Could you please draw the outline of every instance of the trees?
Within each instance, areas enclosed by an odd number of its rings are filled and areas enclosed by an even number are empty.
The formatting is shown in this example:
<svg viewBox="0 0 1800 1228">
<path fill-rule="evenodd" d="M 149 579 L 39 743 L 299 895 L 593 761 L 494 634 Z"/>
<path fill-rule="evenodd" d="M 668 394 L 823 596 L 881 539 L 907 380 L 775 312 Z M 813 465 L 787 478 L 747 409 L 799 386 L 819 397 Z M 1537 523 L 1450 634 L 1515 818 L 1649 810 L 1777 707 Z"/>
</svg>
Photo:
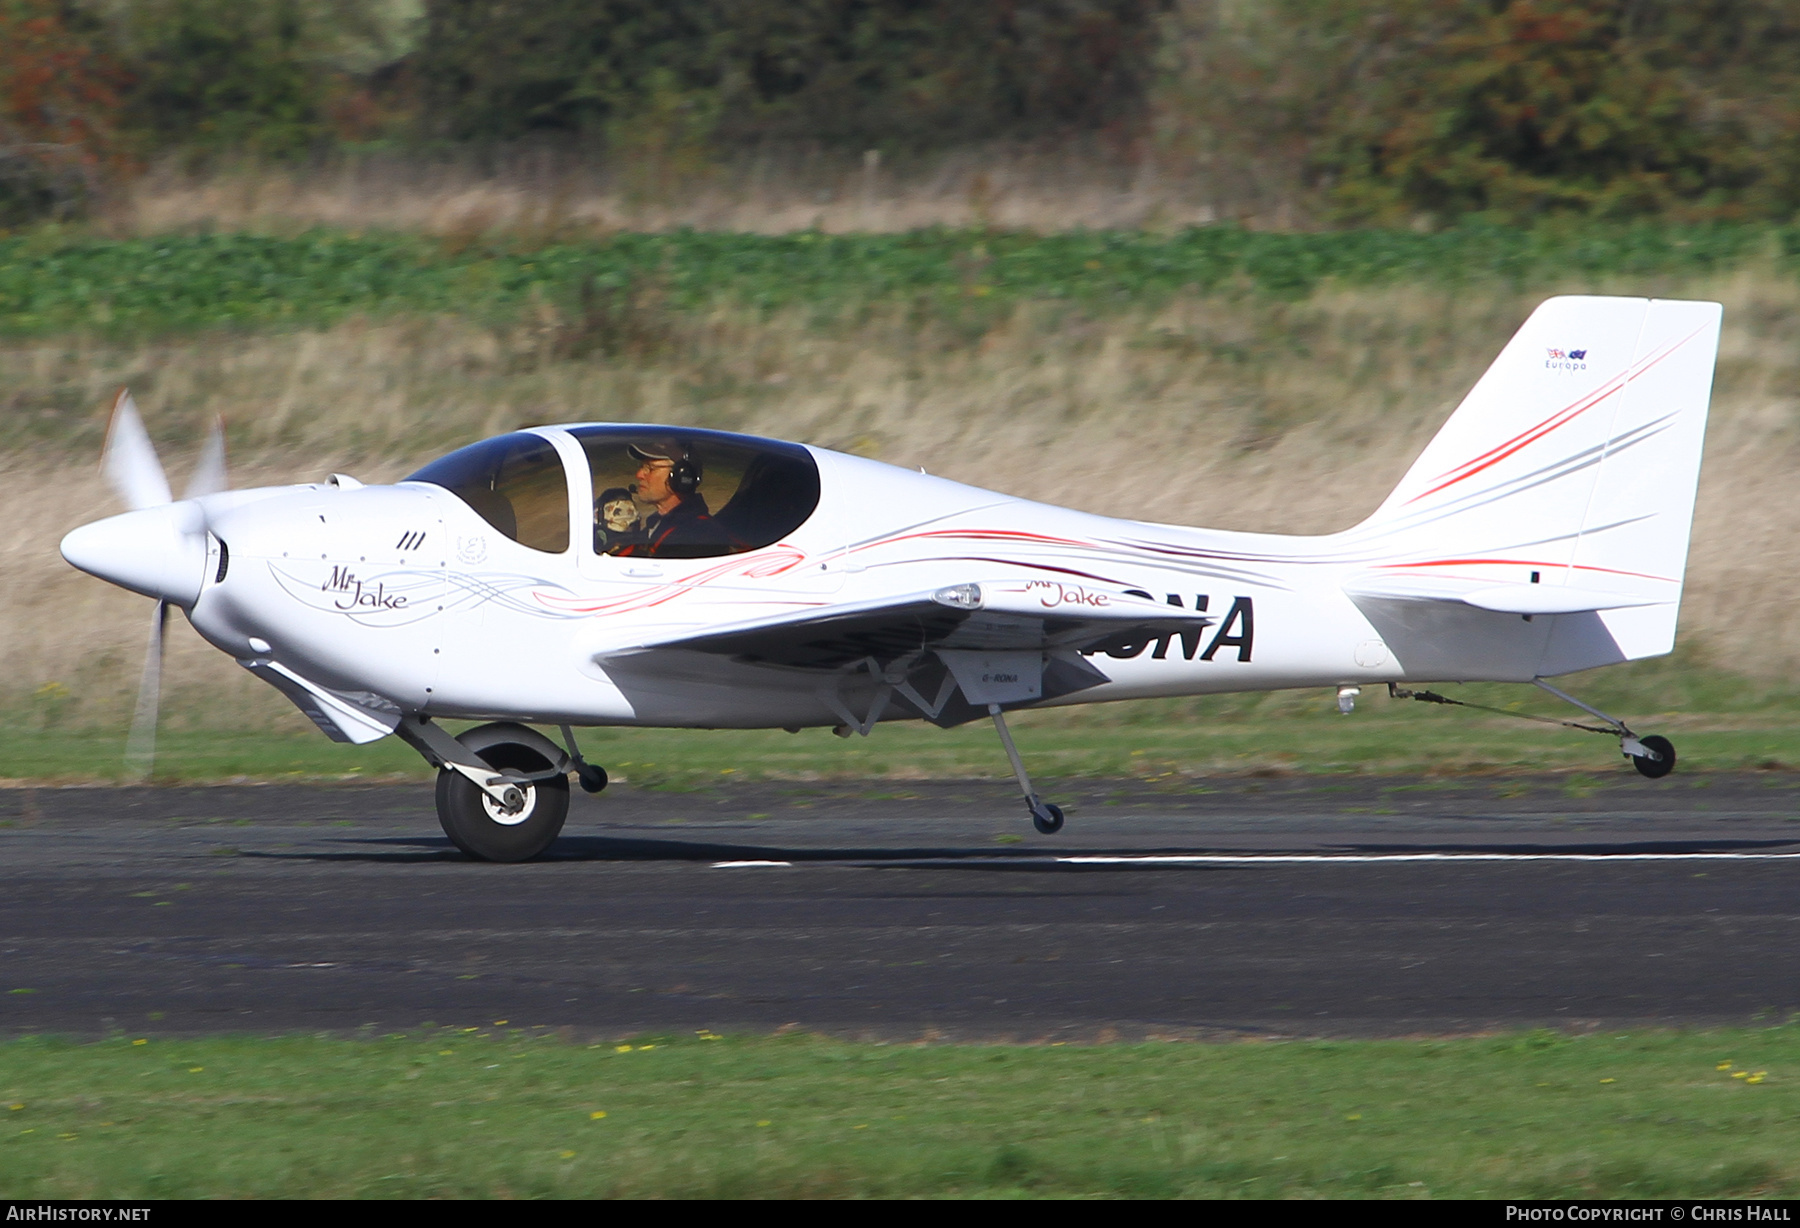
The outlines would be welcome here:
<svg viewBox="0 0 1800 1228">
<path fill-rule="evenodd" d="M 1555 213 L 1604 218 L 1654 214 L 1692 218 L 1790 215 L 1800 203 L 1800 12 L 1786 0 L 1420 0 L 1186 0 L 1164 51 L 1174 60 L 1159 112 L 1166 137 L 1177 148 L 1194 147 L 1240 173 L 1279 152 L 1289 181 L 1310 186 L 1324 214 L 1344 222 L 1399 224 L 1480 216 L 1502 222 L 1530 222 Z"/>
<path fill-rule="evenodd" d="M 81 210 L 93 195 L 100 173 L 119 158 L 118 127 L 122 75 L 116 62 L 93 46 L 94 26 L 79 10 L 59 0 L 0 0 L 0 227 L 11 226 L 34 217 L 66 215 Z"/>
<path fill-rule="evenodd" d="M 1167 0 L 428 0 L 426 32 L 414 62 L 439 131 L 458 138 L 497 139 L 536 133 L 603 133 L 675 106 L 690 124 L 723 141 L 770 136 L 863 145 L 893 143 L 928 146 L 1093 127 L 1131 115 L 1142 103 L 1152 61 L 1157 19 Z"/>
<path fill-rule="evenodd" d="M 1529 221 L 1554 212 L 1606 217 L 1652 214 L 1717 215 L 1743 211 L 1747 194 L 1768 179 L 1769 165 L 1754 155 L 1742 125 L 1713 105 L 1731 83 L 1720 78 L 1744 70 L 1742 47 L 1708 69 L 1691 50 L 1691 11 L 1618 0 L 1507 0 L 1503 3 L 1419 0 L 1409 5 L 1391 5 L 1371 26 L 1382 31 L 1390 63 L 1346 100 L 1338 129 L 1321 143 L 1315 162 L 1336 176 L 1333 197 L 1343 217 L 1390 222 L 1415 212 L 1448 219 L 1475 213 L 1507 221 Z M 1716 12 L 1715 45 L 1729 47 L 1724 27 L 1742 22 L 1751 5 Z"/>
<path fill-rule="evenodd" d="M 0 220 L 79 209 L 104 169 L 172 150 L 294 159 L 357 141 L 499 143 L 529 138 L 607 147 L 621 161 L 684 172 L 744 143 L 769 139 L 853 150 L 881 147 L 921 150 L 996 139 L 1048 140 L 1104 132 L 1112 149 L 1137 151 L 1150 134 L 1165 170 L 1222 185 L 1221 208 L 1359 224 L 1441 224 L 1472 216 L 1512 223 L 1561 214 L 1586 217 L 1791 218 L 1800 207 L 1800 7 L 1791 0 L 256 0 L 0 0 Z"/>
</svg>

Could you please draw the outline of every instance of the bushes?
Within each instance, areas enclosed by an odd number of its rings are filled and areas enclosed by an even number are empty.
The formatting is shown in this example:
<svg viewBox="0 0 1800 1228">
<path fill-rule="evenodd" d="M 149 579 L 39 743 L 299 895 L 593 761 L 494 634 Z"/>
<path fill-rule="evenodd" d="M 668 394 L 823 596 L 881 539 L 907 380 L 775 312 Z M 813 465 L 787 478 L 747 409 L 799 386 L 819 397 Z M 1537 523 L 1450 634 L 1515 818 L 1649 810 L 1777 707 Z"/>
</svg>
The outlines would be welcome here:
<svg viewBox="0 0 1800 1228">
<path fill-rule="evenodd" d="M 129 9 L 123 32 L 135 78 L 131 92 L 138 129 L 155 146 L 187 145 L 279 156 L 302 153 L 327 136 L 324 101 L 326 90 L 318 68 L 305 62 L 302 13 L 296 0 L 263 0 L 259 3 L 218 3 L 213 0 L 153 0 Z"/>
<path fill-rule="evenodd" d="M 177 148 L 288 158 L 313 152 L 339 139 L 356 139 L 370 134 L 369 90 L 405 51 L 407 31 L 391 14 L 392 6 L 337 0 L 132 0 L 120 7 L 109 33 L 133 75 L 128 97 L 135 136 L 146 151 Z"/>
<path fill-rule="evenodd" d="M 631 0 L 429 0 L 427 32 L 415 58 L 438 130 L 457 138 L 508 138 L 532 132 L 612 133 L 673 106 L 686 111 L 688 128 L 727 140 L 769 136 L 862 145 L 888 143 L 922 146 L 1102 125 L 1129 116 L 1142 104 L 1154 47 L 1155 21 L 1166 0 Z"/>
<path fill-rule="evenodd" d="M 100 169 L 173 149 L 291 158 L 367 139 L 488 143 L 526 138 L 601 143 L 630 167 L 696 169 L 735 145 L 768 139 L 842 148 L 929 149 L 976 141 L 1102 135 L 1097 145 L 1134 160 L 1152 134 L 1160 171 L 1211 193 L 1225 211 L 1379 225 L 1534 221 L 1546 215 L 1789 220 L 1800 207 L 1800 9 L 1787 0 L 383 0 L 0 0 L 0 221 L 78 207 Z"/>
<path fill-rule="evenodd" d="M 77 214 L 92 197 L 100 171 L 118 158 L 119 87 L 123 78 L 116 63 L 94 47 L 95 24 L 61 0 L 0 0 L 0 229 L 36 219 Z"/>
<path fill-rule="evenodd" d="M 1350 108 L 1317 160 L 1340 175 L 1335 196 L 1341 214 L 1361 220 L 1395 220 L 1405 211 L 1422 211 L 1440 218 L 1479 213 L 1514 222 L 1559 212 L 1604 217 L 1635 215 L 1740 215 L 1772 187 L 1778 199 L 1786 169 L 1771 170 L 1739 118 L 1720 106 L 1722 96 L 1758 78 L 1752 47 L 1729 45 L 1757 5 L 1714 6 L 1713 23 L 1696 22 L 1691 8 L 1627 4 L 1621 0 L 1515 0 L 1501 5 L 1429 2 L 1391 8 L 1384 21 L 1396 63 Z M 1708 70 L 1689 38 L 1705 30 L 1727 55 Z M 1777 213 L 1800 202 L 1767 199 Z M 1784 34 L 1792 43 L 1800 24 L 1790 20 Z"/>
<path fill-rule="evenodd" d="M 1443 222 L 1472 215 L 1523 224 L 1557 213 L 1594 217 L 1661 215 L 1681 218 L 1788 217 L 1800 206 L 1800 12 L 1783 0 L 1276 0 L 1244 7 L 1219 0 L 1188 0 L 1169 31 L 1170 74 L 1159 106 L 1165 143 L 1177 154 L 1208 162 L 1214 174 L 1255 174 L 1274 152 L 1290 184 L 1312 190 L 1326 215 L 1347 223 Z"/>
</svg>

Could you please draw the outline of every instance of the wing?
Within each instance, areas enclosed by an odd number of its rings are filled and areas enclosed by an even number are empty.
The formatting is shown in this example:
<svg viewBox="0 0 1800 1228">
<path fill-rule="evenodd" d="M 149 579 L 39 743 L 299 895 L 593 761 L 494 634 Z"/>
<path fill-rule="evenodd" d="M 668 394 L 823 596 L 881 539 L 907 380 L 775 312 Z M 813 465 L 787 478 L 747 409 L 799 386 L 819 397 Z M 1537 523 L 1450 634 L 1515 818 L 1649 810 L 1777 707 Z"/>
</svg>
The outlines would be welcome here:
<svg viewBox="0 0 1800 1228">
<path fill-rule="evenodd" d="M 606 651 L 601 658 L 657 649 L 680 649 L 731 656 L 741 661 L 800 668 L 831 670 L 871 658 L 881 663 L 941 650 L 991 652 L 1083 652 L 1143 643 L 1164 635 L 1195 632 L 1217 621 L 1209 616 L 1164 605 L 1136 593 L 1095 585 L 1028 580 L 958 584 L 927 592 L 861 603 L 844 603 L 650 640 Z"/>
</svg>

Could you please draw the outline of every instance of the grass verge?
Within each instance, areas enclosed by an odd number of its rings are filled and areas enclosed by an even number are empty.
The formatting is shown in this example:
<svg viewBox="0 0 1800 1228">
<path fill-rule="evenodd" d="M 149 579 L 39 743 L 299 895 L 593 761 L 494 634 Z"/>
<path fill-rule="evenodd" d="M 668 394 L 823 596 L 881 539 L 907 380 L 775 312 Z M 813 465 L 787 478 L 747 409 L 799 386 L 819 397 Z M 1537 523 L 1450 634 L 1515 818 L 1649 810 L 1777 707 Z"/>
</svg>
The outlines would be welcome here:
<svg viewBox="0 0 1800 1228">
<path fill-rule="evenodd" d="M 1173 787 L 1202 786 L 1207 775 L 1302 772 L 1406 774 L 1627 770 L 1612 738 L 1479 712 L 1395 700 L 1371 688 L 1350 717 L 1337 714 L 1331 693 L 1316 691 L 1137 702 L 1015 714 L 1010 721 L 1034 777 L 1156 779 Z M 878 726 L 868 738 L 838 739 L 826 731 L 611 729 L 582 731 L 583 754 L 635 786 L 676 789 L 710 788 L 739 780 L 1007 778 L 1009 767 L 986 721 L 944 731 L 916 721 Z M 1800 705 L 1781 692 L 1733 702 L 1732 679 L 1683 673 L 1674 667 L 1621 682 L 1603 675 L 1574 691 L 1625 715 L 1640 733 L 1661 733 L 1675 741 L 1682 773 L 1800 768 Z M 332 744 L 313 731 L 220 730 L 184 725 L 162 733 L 155 767 L 157 783 L 426 780 L 429 772 L 418 756 L 394 738 L 359 747 Z M 33 728 L 25 713 L 0 744 L 0 779 L 49 783 L 115 783 L 123 777 L 124 732 Z M 1437 688 L 1452 696 L 1534 715 L 1588 719 L 1525 687 L 1469 685 Z M 1680 713 L 1665 709 L 1670 700 L 1688 700 Z"/>
<path fill-rule="evenodd" d="M 1657 1197 L 1794 1196 L 1800 1185 L 1800 1028 L 1571 1037 L 1547 1032 L 1454 1040 L 1065 1046 L 860 1044 L 802 1035 L 749 1038 L 692 1035 L 589 1044 L 496 1023 L 491 1029 L 431 1029 L 374 1039 L 118 1038 L 90 1045 L 29 1038 L 0 1045 L 0 1193 L 7 1197 L 650 1197 L 725 1196 Z"/>
</svg>

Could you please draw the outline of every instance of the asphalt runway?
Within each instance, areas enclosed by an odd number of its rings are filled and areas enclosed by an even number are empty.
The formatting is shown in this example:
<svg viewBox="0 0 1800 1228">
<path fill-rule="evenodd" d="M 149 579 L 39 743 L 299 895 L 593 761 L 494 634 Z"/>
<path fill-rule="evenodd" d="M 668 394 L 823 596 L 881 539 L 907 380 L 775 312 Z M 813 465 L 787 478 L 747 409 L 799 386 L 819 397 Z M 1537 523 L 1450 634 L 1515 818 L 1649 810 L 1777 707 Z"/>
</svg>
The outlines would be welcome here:
<svg viewBox="0 0 1800 1228">
<path fill-rule="evenodd" d="M 438 831 L 429 787 L 223 787 L 184 789 L 14 789 L 0 792 L 0 1004 L 7 1033 L 113 1034 L 401 1030 L 427 1025 L 547 1027 L 585 1036 L 797 1026 L 846 1036 L 1044 1039 L 1453 1034 L 1526 1027 L 1688 1026 L 1777 1020 L 1800 1008 L 1800 775 L 1679 775 L 1652 783 L 1623 768 L 1602 777 L 1409 779 L 1285 778 L 1218 781 L 1201 790 L 1135 782 L 1058 784 L 1046 792 L 1071 812 L 1063 834 L 1036 836 L 1017 796 L 1001 784 L 743 784 L 695 794 L 613 788 L 596 798 L 576 793 L 566 831 L 546 861 L 509 867 L 469 862 Z"/>
</svg>

